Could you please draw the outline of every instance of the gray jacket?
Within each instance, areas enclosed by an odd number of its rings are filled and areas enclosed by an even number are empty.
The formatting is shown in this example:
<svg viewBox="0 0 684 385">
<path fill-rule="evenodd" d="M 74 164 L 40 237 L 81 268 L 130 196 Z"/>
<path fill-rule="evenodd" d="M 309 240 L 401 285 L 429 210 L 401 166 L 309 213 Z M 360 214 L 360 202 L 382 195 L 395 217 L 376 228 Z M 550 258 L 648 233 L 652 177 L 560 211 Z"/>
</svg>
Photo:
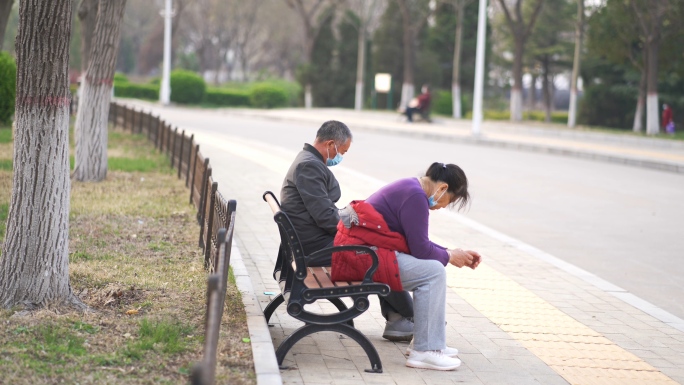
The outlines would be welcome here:
<svg viewBox="0 0 684 385">
<path fill-rule="evenodd" d="M 309 144 L 305 144 L 303 150 L 299 153 L 290 167 L 284 180 L 280 195 L 281 210 L 288 215 L 300 238 L 305 254 L 309 254 L 331 244 L 334 238 L 339 220 L 338 210 L 335 204 L 341 196 L 341 192 L 339 184 L 335 177 L 326 165 L 324 159 L 316 149 Z"/>
</svg>

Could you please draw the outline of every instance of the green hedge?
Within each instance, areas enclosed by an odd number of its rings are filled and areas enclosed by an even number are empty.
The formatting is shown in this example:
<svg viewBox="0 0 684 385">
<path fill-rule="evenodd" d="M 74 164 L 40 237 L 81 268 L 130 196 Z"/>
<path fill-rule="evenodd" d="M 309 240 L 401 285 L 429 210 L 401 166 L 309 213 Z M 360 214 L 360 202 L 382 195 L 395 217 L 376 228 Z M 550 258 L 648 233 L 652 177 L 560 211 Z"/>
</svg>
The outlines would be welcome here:
<svg viewBox="0 0 684 385">
<path fill-rule="evenodd" d="M 206 91 L 204 97 L 204 103 L 216 106 L 250 106 L 250 92 L 246 90 L 226 89 L 209 87 Z"/>
<path fill-rule="evenodd" d="M 160 88 L 158 85 L 142 84 L 128 83 L 117 83 L 114 88 L 114 95 L 117 97 L 125 97 L 149 100 L 159 100 L 159 96 Z"/>
<path fill-rule="evenodd" d="M 510 120 L 510 111 L 506 110 L 484 110 L 484 120 Z M 545 121 L 545 111 L 523 111 L 523 120 L 538 121 Z M 551 122 L 558 123 L 567 124 L 568 116 L 568 112 L 564 111 L 557 111 L 551 113 Z M 472 109 L 465 114 L 466 119 L 472 119 Z"/>
<path fill-rule="evenodd" d="M 0 123 L 9 123 L 15 109 L 16 85 L 16 64 L 14 58 L 8 53 L 0 51 Z"/>
<path fill-rule="evenodd" d="M 194 72 L 185 70 L 173 70 L 170 75 L 171 97 L 170 96 L 171 101 L 181 104 L 197 104 L 203 100 L 206 88 L 205 82 L 202 77 Z"/>
<path fill-rule="evenodd" d="M 122 73 L 118 72 L 116 72 L 113 80 L 115 84 L 127 83 L 128 81 L 128 79 L 126 75 Z"/>
<path fill-rule="evenodd" d="M 287 105 L 288 101 L 288 96 L 284 89 L 271 85 L 265 84 L 261 84 L 253 87 L 251 91 L 250 100 L 253 107 L 262 108 L 266 108 L 283 107 Z"/>
</svg>

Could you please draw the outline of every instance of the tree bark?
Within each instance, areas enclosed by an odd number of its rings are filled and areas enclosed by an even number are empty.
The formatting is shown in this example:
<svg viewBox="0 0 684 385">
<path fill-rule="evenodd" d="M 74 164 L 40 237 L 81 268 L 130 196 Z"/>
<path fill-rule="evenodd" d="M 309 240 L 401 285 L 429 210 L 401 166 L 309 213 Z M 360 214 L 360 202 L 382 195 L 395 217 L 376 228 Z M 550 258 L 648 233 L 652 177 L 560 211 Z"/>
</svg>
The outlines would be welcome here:
<svg viewBox="0 0 684 385">
<path fill-rule="evenodd" d="M 126 0 L 99 0 L 99 8 L 95 30 L 92 43 L 91 59 L 82 82 L 82 91 L 76 120 L 75 131 L 76 146 L 74 178 L 78 181 L 101 181 L 106 178 L 107 166 L 108 116 L 111 97 L 112 82 L 115 70 L 119 43 L 120 27 L 123 16 Z"/>
<path fill-rule="evenodd" d="M 544 0 L 537 0 L 534 6 L 532 13 L 528 22 L 523 19 L 522 10 L 522 0 L 516 0 L 513 11 L 516 17 L 513 17 L 507 5 L 505 0 L 499 0 L 512 36 L 514 41 L 513 84 L 511 92 L 510 105 L 510 121 L 522 121 L 522 78 L 523 60 L 525 45 L 533 29 L 542 7 Z"/>
<path fill-rule="evenodd" d="M 460 89 L 460 68 L 461 56 L 462 36 L 465 0 L 457 0 L 456 7 L 455 6 L 457 24 L 455 34 L 452 80 L 452 92 L 453 118 L 462 118 L 461 90 Z"/>
<path fill-rule="evenodd" d="M 531 75 L 531 79 L 530 88 L 528 93 L 528 97 L 527 101 L 528 105 L 528 109 L 529 111 L 533 111 L 536 107 L 536 86 L 537 78 L 536 74 L 532 73 Z"/>
<path fill-rule="evenodd" d="M 648 46 L 647 85 L 647 134 L 652 135 L 658 134 L 660 131 L 660 120 L 658 94 L 658 73 L 659 39 L 653 39 Z"/>
<path fill-rule="evenodd" d="M 415 92 L 414 80 L 415 58 L 416 38 L 415 34 L 417 29 L 415 23 L 412 23 L 412 17 L 415 17 L 409 8 L 409 4 L 404 0 L 397 0 L 402 18 L 403 30 L 402 40 L 403 44 L 403 59 L 404 63 L 403 70 L 403 77 L 401 97 L 399 105 L 402 110 L 406 108 L 410 100 L 414 98 Z"/>
<path fill-rule="evenodd" d="M 69 80 L 68 71 L 72 5 L 70 0 L 54 0 L 49 2 L 38 0 L 21 0 L 19 7 L 20 20 L 15 47 L 17 58 L 17 75 L 16 118 L 13 184 L 5 240 L 0 261 L 0 307 L 7 308 L 19 305 L 31 308 L 37 306 L 59 306 L 69 303 L 85 307 L 73 294 L 69 283 L 68 246 L 70 192 L 69 167 Z"/>
<path fill-rule="evenodd" d="M 2 49 L 4 38 L 5 33 L 11 11 L 13 4 L 14 0 L 0 0 L 0 50 Z"/>
<path fill-rule="evenodd" d="M 87 71 L 91 49 L 91 43 L 95 31 L 98 9 L 98 0 L 82 0 L 78 10 L 78 15 L 81 25 L 81 44 L 80 48 L 81 58 L 81 72 L 84 73 Z"/>
<path fill-rule="evenodd" d="M 639 87 L 639 91 L 637 103 L 633 125 L 633 131 L 639 133 L 643 131 L 643 120 L 644 110 L 646 99 L 647 88 L 648 58 L 647 50 L 643 50 L 643 67 L 641 73 Z"/>
<path fill-rule="evenodd" d="M 571 80 L 570 99 L 570 103 L 568 115 L 568 127 L 573 129 L 576 125 L 577 105 L 577 95 L 578 93 L 577 86 L 581 63 L 580 59 L 583 36 L 584 18 L 584 0 L 577 0 L 578 4 L 578 9 L 577 22 L 575 36 L 575 47 L 573 63 L 573 68 Z"/>
<path fill-rule="evenodd" d="M 357 56 L 357 70 L 355 94 L 355 111 L 361 111 L 363 104 L 364 77 L 365 75 L 365 60 L 366 38 L 366 15 L 362 15 L 359 28 Z"/>
<path fill-rule="evenodd" d="M 551 85 L 549 80 L 550 70 L 550 59 L 548 55 L 545 55 L 542 62 L 543 73 L 542 76 L 544 105 L 545 115 L 545 121 L 550 123 L 551 119 L 552 99 L 551 89 Z"/>
<path fill-rule="evenodd" d="M 516 38 L 514 51 L 513 74 L 513 80 L 514 82 L 511 90 L 510 111 L 510 121 L 522 121 L 522 84 L 523 70 L 524 40 Z"/>
</svg>

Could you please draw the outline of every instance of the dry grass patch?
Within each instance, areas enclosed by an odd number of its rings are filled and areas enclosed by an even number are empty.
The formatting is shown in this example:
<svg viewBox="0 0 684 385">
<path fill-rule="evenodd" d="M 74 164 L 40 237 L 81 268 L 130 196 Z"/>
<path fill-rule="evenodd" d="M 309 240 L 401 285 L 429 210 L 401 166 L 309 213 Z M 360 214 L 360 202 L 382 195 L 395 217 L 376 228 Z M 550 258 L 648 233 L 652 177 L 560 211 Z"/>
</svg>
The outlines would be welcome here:
<svg viewBox="0 0 684 385">
<path fill-rule="evenodd" d="M 199 230 L 193 207 L 187 204 L 189 191 L 169 170 L 162 172 L 132 172 L 110 171 L 106 181 L 99 183 L 72 183 L 70 226 L 70 273 L 72 290 L 95 311 L 84 314 L 45 310 L 29 313 L 0 310 L 0 383 L 23 384 L 63 383 L 76 384 L 119 384 L 186 383 L 192 364 L 200 359 L 202 351 L 207 273 L 203 270 L 203 257 L 197 243 Z M 232 282 L 229 286 L 219 346 L 219 364 L 217 370 L 217 383 L 255 384 L 251 345 L 241 340 L 248 335 L 245 315 L 239 291 Z M 153 151 L 144 138 L 118 134 L 110 137 L 110 149 L 131 159 L 154 159 Z M 0 171 L 0 205 L 9 203 L 11 173 Z"/>
</svg>

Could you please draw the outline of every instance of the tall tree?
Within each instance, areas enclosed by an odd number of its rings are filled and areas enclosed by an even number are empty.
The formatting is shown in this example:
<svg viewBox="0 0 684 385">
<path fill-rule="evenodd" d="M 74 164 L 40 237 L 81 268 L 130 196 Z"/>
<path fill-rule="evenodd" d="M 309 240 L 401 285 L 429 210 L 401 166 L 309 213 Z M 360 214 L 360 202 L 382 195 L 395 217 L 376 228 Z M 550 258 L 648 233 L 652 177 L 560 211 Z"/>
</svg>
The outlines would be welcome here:
<svg viewBox="0 0 684 385">
<path fill-rule="evenodd" d="M 72 292 L 69 282 L 68 249 L 70 182 L 69 177 L 69 83 L 68 70 L 72 7 L 71 0 L 54 0 L 49 2 L 38 0 L 22 0 L 19 4 L 20 21 L 15 46 L 17 61 L 17 88 L 15 118 L 14 167 L 12 191 L 5 239 L 0 260 L 0 307 L 7 308 L 18 306 L 28 307 L 71 304 L 85 307 Z"/>
<path fill-rule="evenodd" d="M 85 73 L 88 67 L 89 57 L 91 50 L 91 44 L 95 29 L 97 18 L 99 0 L 81 0 L 77 13 L 81 24 L 81 45 L 80 49 L 81 61 L 81 72 Z"/>
<path fill-rule="evenodd" d="M 505 0 L 499 0 L 499 3 L 504 13 L 511 36 L 513 39 L 513 86 L 511 91 L 510 104 L 510 119 L 513 121 L 522 121 L 522 91 L 523 63 L 525 52 L 525 46 L 532 32 L 545 0 L 528 0 L 534 1 L 531 14 L 526 22 L 523 16 L 523 0 L 516 0 L 513 9 L 513 14 L 509 9 Z"/>
<path fill-rule="evenodd" d="M 658 96 L 658 79 L 660 46 L 662 37 L 663 22 L 667 14 L 672 8 L 671 4 L 669 0 L 631 0 L 631 5 L 635 14 L 642 33 L 642 39 L 647 57 L 646 67 L 647 73 L 647 99 L 646 114 L 647 128 L 646 132 L 651 135 L 659 133 L 660 129 L 660 120 Z"/>
<path fill-rule="evenodd" d="M 417 41 L 418 36 L 426 22 L 430 13 L 429 1 L 419 0 L 395 0 L 398 6 L 401 15 L 403 32 L 402 36 L 404 57 L 403 58 L 403 77 L 400 107 L 405 108 L 410 100 L 414 97 L 415 92 L 414 75 L 416 59 Z"/>
<path fill-rule="evenodd" d="M 101 181 L 106 178 L 107 170 L 107 152 L 108 118 L 112 84 L 116 64 L 116 60 L 120 38 L 120 27 L 125 7 L 126 0 L 99 0 L 96 25 L 91 46 L 90 58 L 85 75 L 82 79 L 82 89 L 76 121 L 75 129 L 76 149 L 74 177 L 79 181 Z"/>
<path fill-rule="evenodd" d="M 8 22 L 14 1 L 15 0 L 0 0 L 0 49 L 2 49 L 4 38 L 5 30 L 6 32 Z"/>
<path fill-rule="evenodd" d="M 533 68 L 538 67 L 540 71 L 539 76 L 541 77 L 543 102 L 545 113 L 545 120 L 550 123 L 553 106 L 554 78 L 560 72 L 570 68 L 573 47 L 570 38 L 574 28 L 572 16 L 574 12 L 574 8 L 571 3 L 566 0 L 545 0 L 544 6 L 538 18 L 535 29 L 528 42 L 525 55 Z"/>
<path fill-rule="evenodd" d="M 460 73 L 463 38 L 463 28 L 465 8 L 472 0 L 455 0 L 456 26 L 455 32 L 454 49 L 452 75 L 452 90 L 453 118 L 462 118 L 462 106 L 461 86 Z"/>
<path fill-rule="evenodd" d="M 356 72 L 355 97 L 354 108 L 358 111 L 362 110 L 363 102 L 363 96 L 365 87 L 364 80 L 366 76 L 365 72 L 366 60 L 366 51 L 368 39 L 368 35 L 373 32 L 377 25 L 378 18 L 384 7 L 384 1 L 376 0 L 357 0 L 350 1 L 352 10 L 358 15 L 360 21 L 358 27 L 358 34 Z"/>
<path fill-rule="evenodd" d="M 315 0 L 309 1 L 310 5 L 305 5 L 305 0 L 285 0 L 289 7 L 296 11 L 302 21 L 304 34 L 304 51 L 305 55 L 304 59 L 305 73 L 303 77 L 305 81 L 304 88 L 304 92 L 305 108 L 311 108 L 313 104 L 312 91 L 312 86 L 310 78 L 312 74 L 310 66 L 312 57 L 314 42 L 319 32 L 321 22 L 326 20 L 326 15 L 320 15 L 319 12 L 324 9 L 320 7 L 328 1 L 324 0 Z M 334 7 L 324 8 L 326 12 L 330 11 L 334 11 Z"/>
<path fill-rule="evenodd" d="M 575 37 L 575 47 L 573 61 L 573 67 L 570 86 L 570 101 L 568 117 L 568 127 L 574 128 L 576 124 L 577 104 L 577 91 L 578 79 L 580 71 L 580 59 L 582 46 L 585 12 L 584 0 L 577 0 L 577 13 Z"/>
</svg>

